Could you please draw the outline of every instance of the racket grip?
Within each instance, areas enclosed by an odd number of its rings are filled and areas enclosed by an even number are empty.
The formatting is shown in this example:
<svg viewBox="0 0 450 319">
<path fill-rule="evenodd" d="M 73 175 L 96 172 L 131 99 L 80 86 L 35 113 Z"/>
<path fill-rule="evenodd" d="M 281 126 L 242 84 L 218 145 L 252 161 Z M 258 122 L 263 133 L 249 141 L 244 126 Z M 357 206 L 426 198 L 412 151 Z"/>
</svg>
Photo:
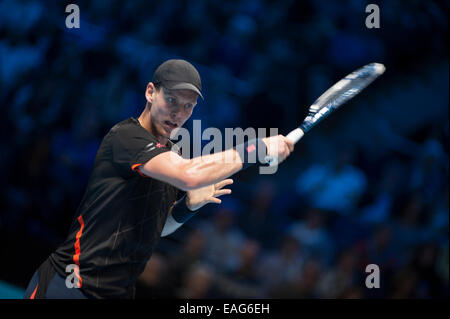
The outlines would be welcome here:
<svg viewBox="0 0 450 319">
<path fill-rule="evenodd" d="M 289 133 L 286 137 L 288 139 L 296 143 L 304 136 L 304 133 L 302 129 L 298 128 Z"/>
<path fill-rule="evenodd" d="M 296 143 L 304 136 L 304 133 L 302 129 L 298 128 L 289 133 L 286 137 L 288 139 Z M 278 164 L 278 160 L 276 157 L 272 156 L 266 156 L 265 158 L 265 162 L 269 164 L 270 166 L 274 166 Z"/>
</svg>

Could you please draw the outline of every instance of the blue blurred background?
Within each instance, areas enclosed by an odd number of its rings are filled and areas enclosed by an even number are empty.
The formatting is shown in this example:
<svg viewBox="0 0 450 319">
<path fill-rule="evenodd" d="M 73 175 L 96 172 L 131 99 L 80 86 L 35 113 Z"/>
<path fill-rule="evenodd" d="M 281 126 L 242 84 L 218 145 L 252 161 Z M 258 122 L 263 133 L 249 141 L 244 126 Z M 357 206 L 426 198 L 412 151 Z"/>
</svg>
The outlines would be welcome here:
<svg viewBox="0 0 450 319">
<path fill-rule="evenodd" d="M 0 298 L 20 297 L 34 271 L 64 239 L 85 189 L 100 140 L 114 124 L 130 116 L 138 117 L 145 105 L 144 90 L 155 68 L 168 58 L 183 58 L 194 64 L 202 76 L 205 100 L 199 103 L 186 127 L 191 127 L 194 119 L 202 119 L 202 127 L 278 128 L 285 135 L 302 121 L 310 104 L 336 81 L 364 64 L 377 61 L 386 65 L 386 73 L 348 104 L 307 134 L 275 175 L 259 175 L 256 167 L 234 175 L 233 193 L 218 206 L 210 204 L 178 231 L 160 242 L 138 284 L 137 298 L 439 298 L 448 297 L 449 261 L 449 181 L 449 92 L 448 23 L 449 1 L 376 1 L 380 8 L 381 29 L 367 29 L 365 7 L 374 1 L 290 1 L 248 0 L 239 1 L 201 0 L 177 1 L 75 1 L 81 12 L 81 29 L 65 29 L 67 1 L 22 1 L 4 0 L 0 2 L 0 77 L 1 133 Z M 365 288 L 365 266 L 377 263 L 381 272 L 381 289 Z"/>
</svg>

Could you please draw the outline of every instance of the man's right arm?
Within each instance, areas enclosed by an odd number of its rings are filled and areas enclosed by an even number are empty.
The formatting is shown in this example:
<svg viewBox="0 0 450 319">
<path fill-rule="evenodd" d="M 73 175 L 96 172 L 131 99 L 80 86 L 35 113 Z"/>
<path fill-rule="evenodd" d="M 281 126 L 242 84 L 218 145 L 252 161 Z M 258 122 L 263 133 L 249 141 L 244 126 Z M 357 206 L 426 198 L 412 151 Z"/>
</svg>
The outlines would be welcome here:
<svg viewBox="0 0 450 319">
<path fill-rule="evenodd" d="M 174 152 L 165 152 L 156 156 L 143 165 L 139 167 L 141 173 L 151 177 L 168 183 L 184 191 L 188 191 L 216 183 L 234 174 L 243 168 L 243 162 L 239 154 L 236 149 L 232 148 L 219 153 L 211 154 L 190 159 L 184 159 Z M 267 154 L 273 156 L 277 156 L 280 164 L 292 151 L 295 144 L 280 135 L 271 137 L 264 138 L 263 141 L 267 147 Z"/>
</svg>

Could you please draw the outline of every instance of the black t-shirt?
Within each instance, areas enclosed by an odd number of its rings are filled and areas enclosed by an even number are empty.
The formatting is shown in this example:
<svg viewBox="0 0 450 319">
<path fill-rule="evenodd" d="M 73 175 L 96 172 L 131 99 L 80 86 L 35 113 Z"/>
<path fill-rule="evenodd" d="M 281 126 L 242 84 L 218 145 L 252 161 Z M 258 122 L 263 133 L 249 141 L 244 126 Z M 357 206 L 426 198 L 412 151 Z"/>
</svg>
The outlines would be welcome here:
<svg viewBox="0 0 450 319">
<path fill-rule="evenodd" d="M 66 266 L 70 264 L 79 265 L 79 281 L 84 292 L 96 298 L 132 298 L 134 294 L 134 286 L 138 277 L 143 271 L 161 234 L 168 212 L 177 199 L 185 193 L 172 186 L 142 174 L 137 168 L 155 156 L 164 152 L 171 151 L 170 146 L 161 145 L 152 134 L 142 127 L 137 119 L 129 118 L 115 125 L 104 138 L 97 153 L 94 168 L 89 179 L 86 191 L 76 213 L 67 238 L 49 258 L 58 273 L 65 277 L 69 275 L 66 271 Z"/>
</svg>

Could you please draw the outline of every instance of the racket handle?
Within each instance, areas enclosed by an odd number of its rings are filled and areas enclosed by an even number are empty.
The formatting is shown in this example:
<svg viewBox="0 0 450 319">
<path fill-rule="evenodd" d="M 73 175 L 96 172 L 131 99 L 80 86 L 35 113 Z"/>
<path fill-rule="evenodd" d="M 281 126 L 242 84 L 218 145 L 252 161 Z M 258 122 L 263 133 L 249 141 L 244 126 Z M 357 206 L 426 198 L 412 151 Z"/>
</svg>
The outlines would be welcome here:
<svg viewBox="0 0 450 319">
<path fill-rule="evenodd" d="M 286 137 L 288 139 L 296 143 L 304 136 L 304 133 L 302 129 L 298 128 L 289 133 Z M 276 157 L 272 156 L 266 156 L 265 158 L 265 162 L 269 164 L 270 166 L 274 166 L 278 164 L 278 160 Z"/>
<path fill-rule="evenodd" d="M 289 133 L 286 137 L 288 139 L 296 143 L 304 136 L 304 133 L 302 129 L 298 128 Z"/>
</svg>

